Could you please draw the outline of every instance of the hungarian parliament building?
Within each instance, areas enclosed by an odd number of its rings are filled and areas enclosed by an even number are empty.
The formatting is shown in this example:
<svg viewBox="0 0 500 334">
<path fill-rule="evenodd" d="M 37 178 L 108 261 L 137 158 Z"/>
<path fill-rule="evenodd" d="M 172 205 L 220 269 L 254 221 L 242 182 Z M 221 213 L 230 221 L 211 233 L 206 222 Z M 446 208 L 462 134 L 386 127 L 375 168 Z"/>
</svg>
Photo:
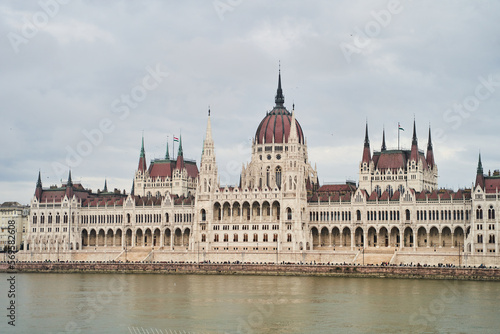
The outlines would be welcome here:
<svg viewBox="0 0 500 334">
<path fill-rule="evenodd" d="M 379 150 L 372 150 L 366 123 L 364 145 L 360 148 L 359 181 L 342 184 L 320 184 L 316 169 L 311 166 L 305 134 L 293 110 L 286 109 L 279 73 L 275 105 L 271 111 L 266 112 L 253 137 L 250 162 L 243 165 L 238 187 L 220 185 L 209 110 L 200 164 L 184 158 L 181 138 L 176 159 L 170 158 L 167 145 L 165 158 L 147 162 L 143 140 L 131 192 L 109 191 L 106 183 L 102 191 L 93 192 L 72 181 L 70 172 L 67 181 L 60 186 L 43 187 L 39 173 L 31 208 L 23 254 L 26 259 L 46 259 L 126 261 L 248 261 L 269 262 L 282 261 L 359 262 L 361 255 L 377 254 L 382 259 L 413 262 L 429 260 L 436 256 L 458 260 L 463 256 L 497 259 L 499 250 L 498 219 L 500 176 L 498 171 L 485 175 L 479 155 L 474 188 L 454 191 L 438 188 L 438 170 L 433 151 L 430 127 L 425 151 L 419 144 L 414 120 L 411 149 L 387 149 L 384 136 Z"/>
</svg>

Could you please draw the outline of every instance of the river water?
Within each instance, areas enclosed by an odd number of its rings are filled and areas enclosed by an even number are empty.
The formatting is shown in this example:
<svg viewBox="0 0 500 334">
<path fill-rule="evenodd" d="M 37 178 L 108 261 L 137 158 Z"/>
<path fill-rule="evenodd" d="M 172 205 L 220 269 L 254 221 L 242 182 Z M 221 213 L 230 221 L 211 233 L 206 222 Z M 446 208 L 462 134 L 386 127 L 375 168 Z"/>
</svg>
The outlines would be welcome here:
<svg viewBox="0 0 500 334">
<path fill-rule="evenodd" d="M 1 313 L 0 333 L 240 333 L 500 333 L 500 283 L 490 282 L 357 278 L 201 275 L 124 274 L 14 274 L 15 299 L 8 296 L 10 274 L 0 274 Z M 8 325 L 7 308 L 13 299 L 15 304 L 15 327 Z"/>
</svg>

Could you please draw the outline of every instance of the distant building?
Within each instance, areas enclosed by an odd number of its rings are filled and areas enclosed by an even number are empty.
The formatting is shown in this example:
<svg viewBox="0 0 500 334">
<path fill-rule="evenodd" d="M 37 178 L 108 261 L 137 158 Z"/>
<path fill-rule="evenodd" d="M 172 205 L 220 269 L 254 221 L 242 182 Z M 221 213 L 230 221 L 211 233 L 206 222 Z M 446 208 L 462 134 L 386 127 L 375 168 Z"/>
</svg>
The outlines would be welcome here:
<svg viewBox="0 0 500 334">
<path fill-rule="evenodd" d="M 5 202 L 0 205 L 0 251 L 6 251 L 8 246 L 15 246 L 15 250 L 20 250 L 23 244 L 29 216 L 29 206 L 22 205 L 16 202 Z"/>
<path fill-rule="evenodd" d="M 342 250 L 351 255 L 362 250 L 381 250 L 411 254 L 440 253 L 457 254 L 487 252 L 494 257 L 498 252 L 498 220 L 495 213 L 499 206 L 500 177 L 496 171 L 493 176 L 484 176 L 480 160 L 474 189 L 448 190 L 438 188 L 438 171 L 429 129 L 426 153 L 419 149 L 415 121 L 413 125 L 411 149 L 387 149 L 384 134 L 380 151 L 371 151 L 367 123 L 359 171 L 359 182 L 320 185 L 316 168 L 309 163 L 307 141 L 294 109 L 289 111 L 285 106 L 280 74 L 274 108 L 267 112 L 257 128 L 252 145 L 250 162 L 242 166 L 240 181 L 237 186 L 220 186 L 209 111 L 199 170 L 195 162 L 184 159 L 181 140 L 176 160 L 170 158 L 167 145 L 165 158 L 147 164 L 143 139 L 138 164 L 130 194 L 108 191 L 106 181 L 103 192 L 94 193 L 78 184 L 73 184 L 70 172 L 67 182 L 59 187 L 43 188 L 40 173 L 33 197 L 26 243 L 31 253 L 50 254 L 61 251 L 92 251 L 101 250 L 118 252 L 116 257 L 107 259 L 124 260 L 128 252 L 140 249 L 149 257 L 154 249 L 163 260 L 175 258 L 194 260 L 193 255 L 208 259 L 212 254 L 218 259 L 256 261 L 276 261 L 280 258 L 298 262 L 317 253 L 326 256 Z"/>
</svg>

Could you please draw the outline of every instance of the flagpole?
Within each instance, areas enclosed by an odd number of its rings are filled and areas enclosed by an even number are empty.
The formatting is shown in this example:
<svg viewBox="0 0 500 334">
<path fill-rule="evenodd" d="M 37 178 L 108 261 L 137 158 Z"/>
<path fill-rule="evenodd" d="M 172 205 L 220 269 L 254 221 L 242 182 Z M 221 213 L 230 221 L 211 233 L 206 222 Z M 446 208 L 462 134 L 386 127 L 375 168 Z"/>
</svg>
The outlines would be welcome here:
<svg viewBox="0 0 500 334">
<path fill-rule="evenodd" d="M 174 157 L 175 153 L 175 137 L 173 134 L 173 149 L 172 156 L 172 160 L 175 160 L 175 155 Z"/>
</svg>

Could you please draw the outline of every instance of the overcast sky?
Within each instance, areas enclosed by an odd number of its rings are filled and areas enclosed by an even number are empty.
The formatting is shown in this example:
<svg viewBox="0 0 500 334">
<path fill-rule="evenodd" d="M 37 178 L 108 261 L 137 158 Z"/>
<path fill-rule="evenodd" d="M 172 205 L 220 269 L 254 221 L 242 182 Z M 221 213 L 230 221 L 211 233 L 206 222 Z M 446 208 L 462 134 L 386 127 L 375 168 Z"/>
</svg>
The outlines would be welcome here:
<svg viewBox="0 0 500 334">
<path fill-rule="evenodd" d="M 237 184 L 242 164 L 249 161 L 251 140 L 262 118 L 273 106 L 280 60 L 285 104 L 290 111 L 294 102 L 297 118 L 306 136 L 311 164 L 316 165 L 321 183 L 358 180 L 358 165 L 362 156 L 365 124 L 367 119 L 372 149 L 379 150 L 384 126 L 388 148 L 397 147 L 397 123 L 402 123 L 401 146 L 410 148 L 412 123 L 416 119 L 419 148 L 426 149 L 429 123 L 432 128 L 435 159 L 439 169 L 439 186 L 454 189 L 468 187 L 474 182 L 479 150 L 485 171 L 500 168 L 500 56 L 500 1 L 402 1 L 255 1 L 241 0 L 191 1 L 94 1 L 42 0 L 38 1 L 1 1 L 0 6 L 0 87 L 1 114 L 0 131 L 0 202 L 13 201 L 28 204 L 33 196 L 39 169 L 44 187 L 65 181 L 70 168 L 74 180 L 93 190 L 102 189 L 106 178 L 109 187 L 130 190 L 138 161 L 143 132 L 147 159 L 163 158 L 168 140 L 172 152 L 172 136 L 182 134 L 184 157 L 200 161 L 209 105 L 221 183 Z"/>
</svg>

